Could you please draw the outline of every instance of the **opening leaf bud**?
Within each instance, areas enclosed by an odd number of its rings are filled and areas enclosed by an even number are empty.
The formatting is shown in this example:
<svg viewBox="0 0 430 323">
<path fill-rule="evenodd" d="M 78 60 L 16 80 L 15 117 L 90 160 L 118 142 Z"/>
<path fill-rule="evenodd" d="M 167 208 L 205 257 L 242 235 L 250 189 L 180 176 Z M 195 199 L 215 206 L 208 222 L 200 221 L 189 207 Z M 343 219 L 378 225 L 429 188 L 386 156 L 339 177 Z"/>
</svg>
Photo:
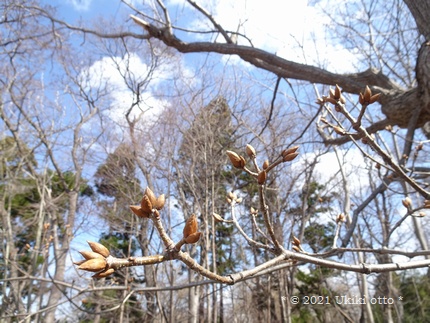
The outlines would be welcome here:
<svg viewBox="0 0 430 323">
<path fill-rule="evenodd" d="M 198 225 L 197 224 L 197 218 L 195 214 L 192 214 L 187 220 L 185 226 L 183 230 L 183 234 L 184 238 L 186 238 L 192 234 L 196 233 Z"/>
<path fill-rule="evenodd" d="M 92 250 L 93 251 L 103 256 L 103 257 L 107 257 L 110 255 L 110 251 L 103 245 L 97 242 L 86 241 Z"/>
<path fill-rule="evenodd" d="M 256 152 L 254 148 L 254 147 L 249 144 L 247 144 L 246 147 L 246 152 L 249 157 L 249 158 L 254 159 L 256 156 Z"/>
</svg>

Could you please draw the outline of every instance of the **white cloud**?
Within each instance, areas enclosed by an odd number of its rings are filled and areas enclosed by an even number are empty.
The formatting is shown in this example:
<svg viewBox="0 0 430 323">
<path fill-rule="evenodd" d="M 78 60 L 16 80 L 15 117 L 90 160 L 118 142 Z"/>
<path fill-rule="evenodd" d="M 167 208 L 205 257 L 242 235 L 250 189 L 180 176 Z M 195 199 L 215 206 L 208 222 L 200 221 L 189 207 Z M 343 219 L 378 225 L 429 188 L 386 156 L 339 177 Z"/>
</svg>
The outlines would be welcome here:
<svg viewBox="0 0 430 323">
<path fill-rule="evenodd" d="M 326 27 L 330 22 L 329 17 L 318 7 L 308 5 L 308 0 L 286 1 L 282 3 L 276 0 L 249 0 L 245 1 L 229 0 L 218 1 L 208 0 L 198 2 L 204 8 L 213 15 L 216 20 L 226 31 L 238 31 L 250 38 L 253 46 L 275 53 L 279 56 L 295 62 L 314 65 L 323 63 L 323 67 L 336 72 L 354 72 L 354 64 L 357 60 L 357 56 L 344 48 L 341 44 L 337 44 L 327 37 L 329 33 Z M 207 29 L 213 29 L 208 20 L 194 11 L 188 23 L 187 28 L 205 25 Z M 251 45 L 245 38 L 239 38 L 239 42 L 244 45 Z M 170 4 L 179 5 L 184 3 L 175 0 L 170 0 Z M 215 41 L 223 41 L 220 35 Z"/>
<path fill-rule="evenodd" d="M 342 187 L 342 177 L 340 171 L 341 166 L 348 181 L 350 191 L 353 192 L 359 191 L 368 186 L 368 182 L 369 162 L 358 148 L 352 148 L 348 149 L 337 149 L 337 157 L 336 152 L 331 151 L 318 157 L 316 166 L 314 172 L 314 177 L 319 183 L 333 186 L 331 189 L 340 193 L 344 191 Z M 315 157 L 315 153 L 306 153 L 298 157 L 293 164 L 293 168 L 299 169 L 313 161 Z M 298 185 L 303 185 L 303 181 L 302 183 L 298 183 Z"/>
<path fill-rule="evenodd" d="M 150 67 L 136 54 L 132 54 L 126 59 L 119 57 L 105 57 L 92 64 L 83 74 L 88 74 L 88 86 L 95 89 L 106 87 L 111 99 L 111 108 L 105 112 L 111 119 L 120 124 L 124 123 L 126 111 L 130 108 L 135 98 L 132 92 L 125 82 L 135 85 L 140 82 L 145 82 L 147 77 L 150 72 Z M 164 79 L 169 78 L 173 71 L 172 66 L 166 66 L 163 68 L 157 69 L 150 79 L 148 85 L 140 95 L 140 101 L 137 107 L 132 110 L 131 117 L 137 117 L 141 114 L 145 114 L 145 120 L 150 121 L 160 113 L 165 105 L 164 101 L 155 97 L 154 94 L 155 89 Z"/>
<path fill-rule="evenodd" d="M 67 2 L 73 6 L 75 10 L 80 11 L 88 11 L 91 5 L 92 1 L 93 0 L 67 0 Z"/>
</svg>

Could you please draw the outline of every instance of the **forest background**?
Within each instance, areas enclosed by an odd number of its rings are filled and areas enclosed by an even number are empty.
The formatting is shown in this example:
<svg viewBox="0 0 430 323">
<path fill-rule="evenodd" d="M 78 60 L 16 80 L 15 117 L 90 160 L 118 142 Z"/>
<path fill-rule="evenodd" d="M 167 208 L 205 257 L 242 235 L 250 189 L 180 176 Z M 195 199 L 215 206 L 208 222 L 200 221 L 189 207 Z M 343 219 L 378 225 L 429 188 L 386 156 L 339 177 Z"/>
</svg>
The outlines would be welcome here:
<svg viewBox="0 0 430 323">
<path fill-rule="evenodd" d="M 60 2 L 1 0 L 0 199 L 1 226 L 0 263 L 0 320 L 6 322 L 264 322 L 331 322 L 336 321 L 397 322 L 430 321 L 429 191 L 430 85 L 430 4 L 426 1 L 333 1 L 329 0 L 291 1 L 288 10 L 274 1 L 104 1 L 98 0 Z M 142 214 L 151 193 L 160 199 Z M 345 304 L 347 296 L 355 304 Z"/>
</svg>

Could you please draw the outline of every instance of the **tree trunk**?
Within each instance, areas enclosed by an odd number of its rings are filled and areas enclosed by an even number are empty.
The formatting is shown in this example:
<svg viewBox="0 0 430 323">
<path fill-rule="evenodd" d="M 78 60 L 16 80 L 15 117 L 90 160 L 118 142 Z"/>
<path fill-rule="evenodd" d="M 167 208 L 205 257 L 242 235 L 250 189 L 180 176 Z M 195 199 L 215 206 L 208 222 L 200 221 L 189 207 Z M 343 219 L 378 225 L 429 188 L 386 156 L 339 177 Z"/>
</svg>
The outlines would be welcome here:
<svg viewBox="0 0 430 323">
<path fill-rule="evenodd" d="M 64 288 L 54 283 L 58 281 L 64 281 L 66 269 L 67 256 L 70 248 L 70 242 L 72 238 L 74 226 L 77 205 L 78 197 L 77 191 L 69 191 L 69 206 L 67 219 L 66 219 L 64 228 L 60 228 L 58 225 L 58 219 L 54 221 L 54 232 L 64 232 L 60 242 L 57 237 L 54 237 L 55 273 L 53 277 L 52 290 L 47 305 L 48 310 L 46 311 L 44 322 L 49 323 L 54 323 L 55 321 L 56 304 L 60 301 L 63 295 Z"/>
</svg>

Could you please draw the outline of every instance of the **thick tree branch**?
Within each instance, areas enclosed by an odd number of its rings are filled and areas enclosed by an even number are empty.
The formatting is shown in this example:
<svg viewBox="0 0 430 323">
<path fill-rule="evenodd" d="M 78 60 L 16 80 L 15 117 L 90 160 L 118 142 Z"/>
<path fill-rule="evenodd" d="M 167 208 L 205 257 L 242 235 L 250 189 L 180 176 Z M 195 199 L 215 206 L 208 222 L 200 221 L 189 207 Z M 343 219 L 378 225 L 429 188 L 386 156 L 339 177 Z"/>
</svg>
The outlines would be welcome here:
<svg viewBox="0 0 430 323">
<path fill-rule="evenodd" d="M 188 43 L 167 32 L 164 28 L 160 28 L 138 17 L 131 15 L 131 18 L 148 32 L 148 37 L 157 38 L 168 46 L 174 48 L 183 53 L 211 52 L 229 55 L 236 55 L 255 66 L 274 73 L 279 77 L 290 78 L 308 81 L 314 83 L 326 84 L 331 85 L 340 84 L 344 90 L 350 93 L 358 93 L 367 85 L 376 86 L 388 90 L 394 90 L 399 88 L 380 72 L 374 69 L 370 69 L 361 73 L 345 74 L 332 73 L 323 69 L 313 66 L 298 63 L 287 60 L 276 55 L 257 48 L 229 43 L 195 42 Z"/>
<path fill-rule="evenodd" d="M 430 36 L 430 23 L 429 25 L 430 17 L 430 1 L 414 0 L 403 0 L 408 7 L 417 25 L 419 31 L 421 35 L 423 35 L 428 40 Z"/>
</svg>

